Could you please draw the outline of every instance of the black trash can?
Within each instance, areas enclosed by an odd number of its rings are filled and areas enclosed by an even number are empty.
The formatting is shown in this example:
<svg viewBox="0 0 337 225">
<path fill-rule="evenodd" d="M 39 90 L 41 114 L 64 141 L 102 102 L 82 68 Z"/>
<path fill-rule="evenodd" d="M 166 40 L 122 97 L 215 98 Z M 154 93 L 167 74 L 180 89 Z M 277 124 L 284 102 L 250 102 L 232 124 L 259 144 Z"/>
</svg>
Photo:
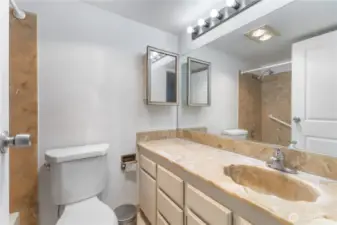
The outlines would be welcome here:
<svg viewBox="0 0 337 225">
<path fill-rule="evenodd" d="M 114 211 L 118 220 L 118 225 L 136 225 L 137 223 L 137 209 L 135 205 L 130 204 L 126 204 L 124 205 L 118 206 Z"/>
</svg>

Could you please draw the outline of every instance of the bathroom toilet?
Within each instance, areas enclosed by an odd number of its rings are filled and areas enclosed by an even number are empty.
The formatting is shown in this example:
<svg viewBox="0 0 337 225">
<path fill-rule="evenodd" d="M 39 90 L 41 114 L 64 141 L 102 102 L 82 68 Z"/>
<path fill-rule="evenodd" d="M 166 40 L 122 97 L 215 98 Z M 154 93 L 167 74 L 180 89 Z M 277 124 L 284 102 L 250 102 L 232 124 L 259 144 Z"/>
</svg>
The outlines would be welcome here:
<svg viewBox="0 0 337 225">
<path fill-rule="evenodd" d="M 239 129 L 227 129 L 222 131 L 222 136 L 224 136 L 224 137 L 236 140 L 246 140 L 248 137 L 248 132 L 247 130 Z"/>
<path fill-rule="evenodd" d="M 92 145 L 64 148 L 48 150 L 45 155 L 46 161 L 50 164 L 51 190 L 52 198 L 55 205 L 64 206 L 63 212 L 60 216 L 56 225 L 118 225 L 118 221 L 115 214 L 112 209 L 97 198 L 97 195 L 103 191 L 107 180 L 107 154 L 108 144 L 101 144 L 97 145 Z"/>
</svg>

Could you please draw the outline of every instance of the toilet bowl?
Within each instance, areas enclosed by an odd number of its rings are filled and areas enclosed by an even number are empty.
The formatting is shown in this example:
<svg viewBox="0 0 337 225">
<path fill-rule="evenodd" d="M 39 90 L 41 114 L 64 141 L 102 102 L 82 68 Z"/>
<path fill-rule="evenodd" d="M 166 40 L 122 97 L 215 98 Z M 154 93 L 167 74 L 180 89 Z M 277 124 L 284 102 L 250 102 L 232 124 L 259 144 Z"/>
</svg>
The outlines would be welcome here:
<svg viewBox="0 0 337 225">
<path fill-rule="evenodd" d="M 59 219 L 56 225 L 117 225 L 118 221 L 113 211 L 107 205 L 100 201 L 97 197 L 95 197 L 76 203 L 70 204 L 66 206 L 63 213 Z"/>
<path fill-rule="evenodd" d="M 97 195 L 103 191 L 106 185 L 107 179 L 107 156 L 108 144 L 100 144 L 98 145 L 91 145 L 54 149 L 46 151 L 45 157 L 50 166 L 51 189 L 51 193 L 54 204 L 60 206 L 64 206 L 64 211 L 55 225 L 118 225 L 118 221 L 115 214 L 112 209 L 97 198 Z"/>
</svg>

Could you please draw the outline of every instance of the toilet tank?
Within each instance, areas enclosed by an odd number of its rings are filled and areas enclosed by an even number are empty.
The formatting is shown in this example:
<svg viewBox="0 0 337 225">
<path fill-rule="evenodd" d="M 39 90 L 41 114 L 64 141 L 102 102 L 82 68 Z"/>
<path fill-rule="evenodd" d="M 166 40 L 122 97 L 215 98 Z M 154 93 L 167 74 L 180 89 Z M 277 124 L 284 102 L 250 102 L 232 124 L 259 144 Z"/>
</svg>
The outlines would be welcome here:
<svg viewBox="0 0 337 225">
<path fill-rule="evenodd" d="M 227 129 L 222 131 L 222 136 L 224 136 L 224 137 L 236 140 L 244 140 L 248 139 L 248 132 L 247 130 L 239 129 Z"/>
<path fill-rule="evenodd" d="M 50 164 L 51 193 L 54 204 L 59 205 L 65 205 L 87 199 L 95 196 L 102 192 L 105 187 L 107 179 L 107 152 L 109 145 L 107 144 L 100 144 L 96 145 L 91 145 L 54 149 L 46 151 L 45 156 L 46 161 Z"/>
</svg>

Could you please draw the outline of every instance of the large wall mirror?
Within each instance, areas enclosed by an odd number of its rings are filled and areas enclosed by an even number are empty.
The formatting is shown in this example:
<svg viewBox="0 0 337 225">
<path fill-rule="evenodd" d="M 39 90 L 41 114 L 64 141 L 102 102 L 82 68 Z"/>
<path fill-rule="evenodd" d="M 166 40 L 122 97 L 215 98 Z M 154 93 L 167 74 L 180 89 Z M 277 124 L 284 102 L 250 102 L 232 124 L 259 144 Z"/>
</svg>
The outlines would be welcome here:
<svg viewBox="0 0 337 225">
<path fill-rule="evenodd" d="M 210 106 L 211 102 L 211 88 L 210 84 L 211 68 L 211 63 L 205 61 L 190 57 L 188 57 L 187 61 L 187 71 L 188 77 L 187 81 L 188 89 L 187 104 L 190 106 Z"/>
<path fill-rule="evenodd" d="M 179 55 L 174 53 L 148 46 L 147 49 L 146 78 L 147 76 L 147 104 L 160 105 L 178 105 L 178 77 L 179 73 L 178 68 L 178 61 Z"/>
<path fill-rule="evenodd" d="M 182 55 L 182 59 L 190 57 L 190 87 L 189 104 L 204 104 L 209 97 L 204 84 L 207 80 L 212 91 L 212 104 L 208 107 L 199 107 L 179 106 L 179 128 L 203 128 L 209 133 L 237 139 L 247 139 L 251 141 L 266 143 L 273 147 L 285 146 L 291 149 L 337 157 L 337 82 L 336 64 L 337 60 L 337 48 L 330 43 L 337 43 L 337 1 L 294 1 L 245 25 L 201 47 Z M 212 63 L 212 75 L 209 81 L 198 71 L 205 69 L 198 62 L 194 62 L 193 58 Z M 307 23 L 312 20 L 314 14 L 316 23 Z M 181 90 L 186 92 L 183 84 Z"/>
</svg>

